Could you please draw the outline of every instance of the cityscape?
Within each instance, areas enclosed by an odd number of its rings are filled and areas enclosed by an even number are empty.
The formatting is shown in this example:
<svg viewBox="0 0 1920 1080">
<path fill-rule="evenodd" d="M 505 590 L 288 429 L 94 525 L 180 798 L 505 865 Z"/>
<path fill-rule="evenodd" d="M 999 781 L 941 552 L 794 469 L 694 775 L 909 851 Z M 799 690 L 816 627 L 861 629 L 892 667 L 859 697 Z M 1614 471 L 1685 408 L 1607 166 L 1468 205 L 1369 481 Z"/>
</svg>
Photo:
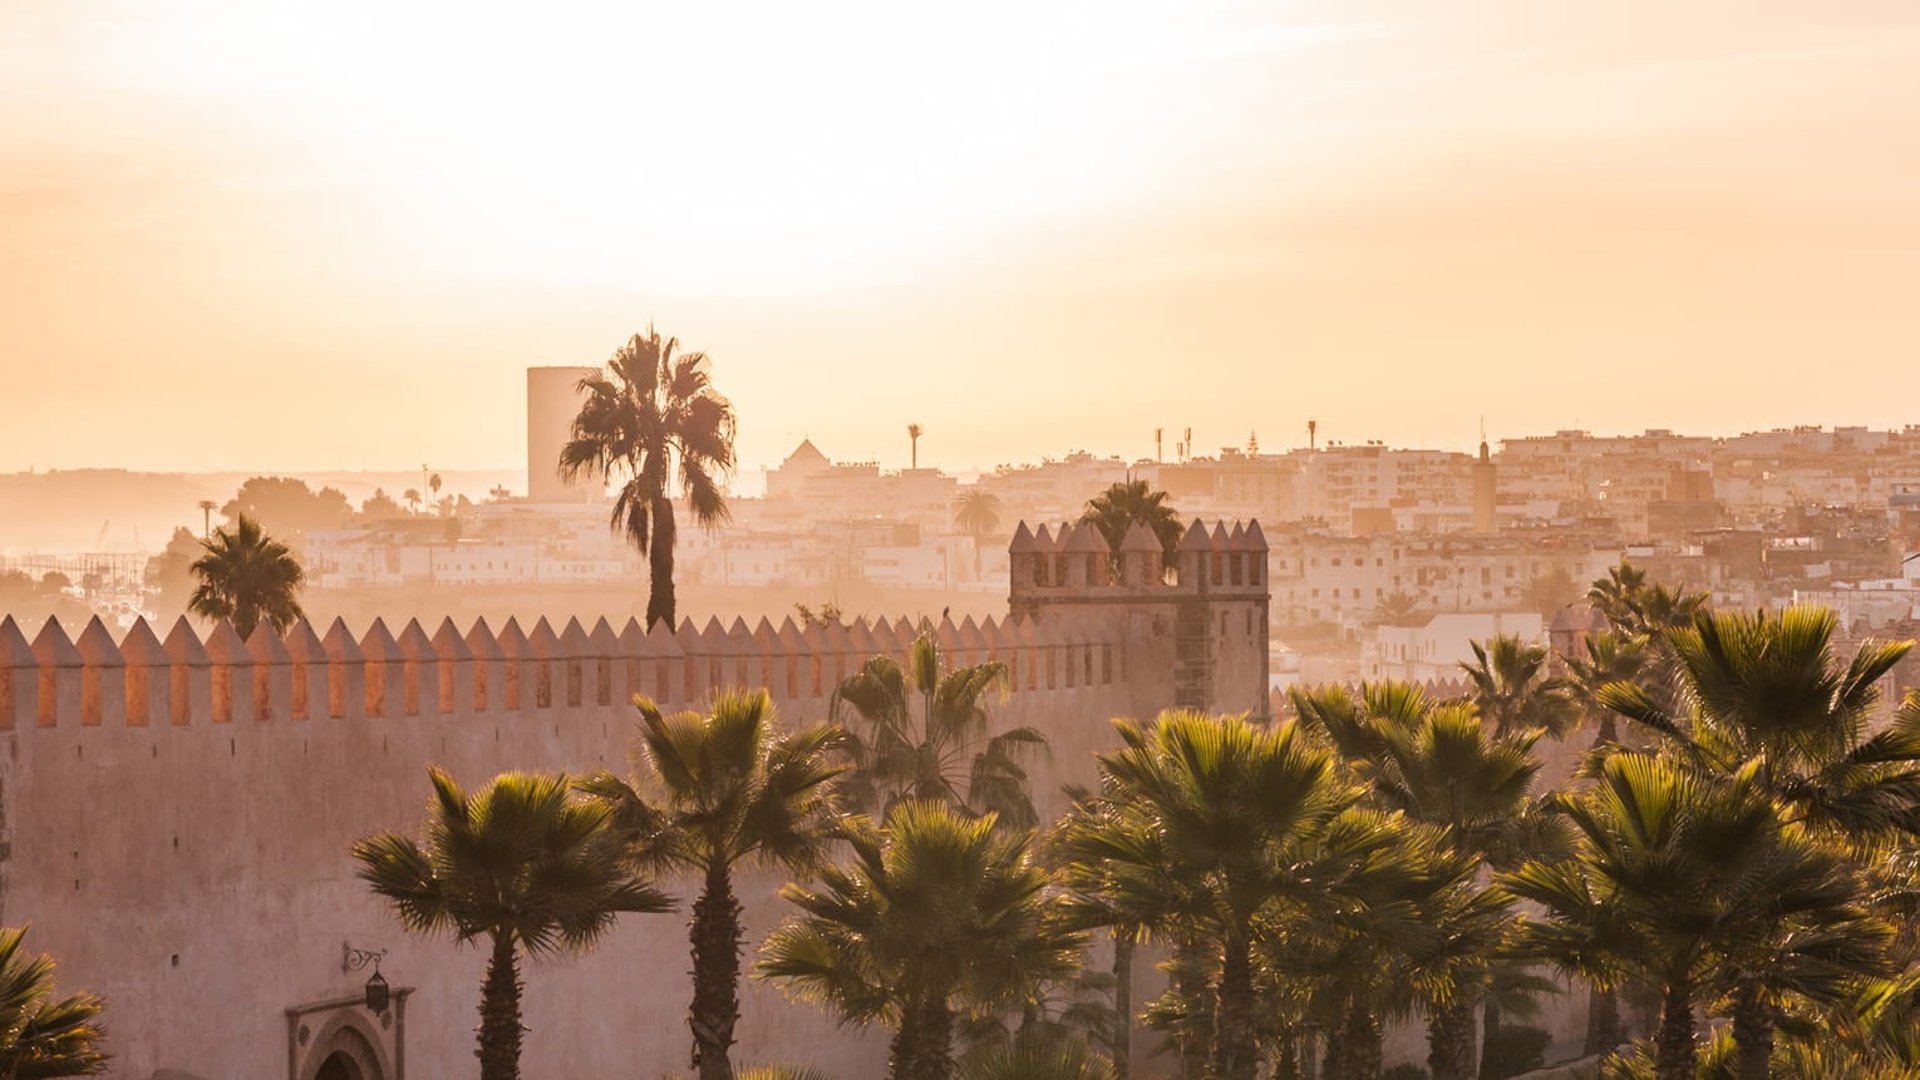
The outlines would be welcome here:
<svg viewBox="0 0 1920 1080">
<path fill-rule="evenodd" d="M 1474 0 L 1219 0 L 495 5 L 24 0 L 0 16 L 0 670 L 0 1080 L 1916 1080 L 1920 1066 L 1920 417 L 1912 407 L 1920 210 L 1920 9 L 1873 0 L 1715 5 Z"/>
</svg>

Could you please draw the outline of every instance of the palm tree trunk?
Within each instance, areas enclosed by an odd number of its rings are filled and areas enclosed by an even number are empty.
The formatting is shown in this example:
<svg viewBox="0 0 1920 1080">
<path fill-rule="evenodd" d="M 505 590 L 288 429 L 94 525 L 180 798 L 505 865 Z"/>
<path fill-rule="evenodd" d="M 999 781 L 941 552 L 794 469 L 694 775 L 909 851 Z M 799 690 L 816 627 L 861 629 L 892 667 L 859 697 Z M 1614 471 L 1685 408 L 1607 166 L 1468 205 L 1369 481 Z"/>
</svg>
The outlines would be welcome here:
<svg viewBox="0 0 1920 1080">
<path fill-rule="evenodd" d="M 1130 934 L 1116 930 L 1112 936 L 1114 953 L 1113 962 L 1114 989 L 1112 1040 L 1110 1051 L 1115 1080 L 1130 1080 L 1132 1003 L 1132 973 L 1135 945 Z"/>
<path fill-rule="evenodd" d="M 1757 988 L 1745 985 L 1736 992 L 1732 1013 L 1732 1029 L 1736 1050 L 1738 1080 L 1768 1080 L 1773 1048 L 1773 1019 L 1766 1004 L 1760 1000 Z"/>
<path fill-rule="evenodd" d="M 1625 1041 L 1621 1020 L 1619 999 L 1616 991 L 1590 988 L 1587 1032 L 1583 1052 L 1584 1056 L 1593 1056 L 1610 1051 Z"/>
<path fill-rule="evenodd" d="M 1492 1052 L 1500 1028 L 1501 1020 L 1499 1010 L 1490 998 L 1485 1004 L 1482 1016 L 1482 1027 L 1481 1042 L 1482 1054 L 1478 1074 L 1479 1080 L 1500 1080 L 1494 1075 L 1499 1064 Z"/>
<path fill-rule="evenodd" d="M 492 949 L 483 987 L 478 1052 L 481 1080 L 518 1080 L 522 1033 L 519 997 L 522 987 L 517 970 L 517 952 L 512 934 L 495 931 L 492 936 Z"/>
<path fill-rule="evenodd" d="M 921 1047 L 913 1080 L 950 1080 L 955 1070 L 951 1055 L 952 1013 L 944 995 L 928 996 L 923 1006 L 923 1016 L 920 1028 Z"/>
<path fill-rule="evenodd" d="M 1655 1040 L 1656 1057 L 1655 1080 L 1693 1080 L 1696 1068 L 1696 1050 L 1690 980 L 1683 977 L 1670 982 L 1663 997 L 1661 1022 Z"/>
<path fill-rule="evenodd" d="M 1362 997 L 1355 995 L 1351 999 L 1335 1036 L 1340 1046 L 1340 1072 L 1336 1074 L 1332 1063 L 1333 1051 L 1330 1044 L 1327 1080 L 1380 1080 L 1383 1054 L 1382 1032 L 1377 1019 Z"/>
<path fill-rule="evenodd" d="M 922 1052 L 921 1027 L 924 1012 L 918 1001 L 909 1000 L 901 1010 L 899 1026 L 891 1043 L 888 1075 L 890 1080 L 911 1080 L 918 1075 L 919 1058 Z"/>
<path fill-rule="evenodd" d="M 1236 928 L 1228 933 L 1223 943 L 1223 962 L 1218 986 L 1212 1059 L 1209 1080 L 1252 1080 L 1257 1064 L 1253 1015 L 1253 995 L 1250 939 L 1244 931 Z"/>
<path fill-rule="evenodd" d="M 1471 1001 L 1457 1000 L 1429 1014 L 1428 1037 L 1429 1044 L 1428 1065 L 1432 1080 L 1470 1080 L 1474 1073 L 1473 1037 L 1474 1005 Z"/>
<path fill-rule="evenodd" d="M 650 588 L 646 622 L 649 629 L 657 622 L 664 621 L 670 630 L 675 625 L 676 605 L 673 579 L 676 526 L 671 498 L 663 493 L 652 500 L 649 551 Z"/>
<path fill-rule="evenodd" d="M 1301 1080 L 1303 1074 L 1301 1069 L 1299 1040 L 1296 1036 L 1287 1035 L 1279 1038 L 1272 1072 L 1273 1080 Z"/>
<path fill-rule="evenodd" d="M 724 860 L 713 859 L 707 868 L 705 885 L 692 913 L 691 938 L 694 978 L 694 995 L 688 1021 L 693 1035 L 692 1063 L 700 1080 L 733 1080 L 729 1054 L 739 1013 L 738 996 L 741 906 L 732 891 L 729 870 Z"/>
</svg>

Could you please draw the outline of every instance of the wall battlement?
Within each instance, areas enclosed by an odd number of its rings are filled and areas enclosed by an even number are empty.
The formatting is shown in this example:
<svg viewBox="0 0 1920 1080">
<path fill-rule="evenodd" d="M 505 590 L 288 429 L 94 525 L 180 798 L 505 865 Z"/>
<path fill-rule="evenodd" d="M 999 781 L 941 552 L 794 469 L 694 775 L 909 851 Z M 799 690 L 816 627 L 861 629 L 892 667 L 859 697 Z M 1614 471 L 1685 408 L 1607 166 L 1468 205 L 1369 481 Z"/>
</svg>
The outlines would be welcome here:
<svg viewBox="0 0 1920 1080">
<path fill-rule="evenodd" d="M 97 616 L 74 639 L 57 620 L 48 620 L 30 642 L 11 617 L 0 619 L 0 730 L 70 727 L 145 727 L 526 713 L 623 705 L 640 693 L 668 708 L 694 707 L 725 686 L 765 686 L 784 704 L 824 708 L 838 683 L 875 655 L 902 657 L 920 632 L 932 632 L 956 665 L 995 660 L 1008 664 L 1008 694 L 1056 694 L 1121 682 L 1125 661 L 1119 636 L 1087 619 L 1058 616 L 916 623 L 905 618 L 835 625 L 732 621 L 645 630 L 631 617 L 618 631 L 605 617 L 588 628 L 575 618 L 557 629 L 543 617 L 526 630 L 512 618 L 496 632 L 482 618 L 464 631 L 446 618 L 431 632 L 416 619 L 395 634 L 378 618 L 357 636 L 339 619 L 321 632 L 303 619 L 280 635 L 263 625 L 244 641 L 224 619 L 202 633 L 182 616 L 162 638 L 142 619 L 117 641 Z"/>
<path fill-rule="evenodd" d="M 1158 544 L 1138 525 L 1116 557 L 1092 527 L 1029 530 L 1022 522 L 1011 543 L 1014 571 L 1008 618 L 977 621 L 854 620 L 846 625 L 706 620 L 644 629 L 638 620 L 522 624 L 511 618 L 496 631 L 482 618 L 464 630 L 445 617 L 436 625 L 412 619 L 395 633 L 378 618 L 357 635 L 339 618 L 322 630 L 301 619 L 279 635 L 263 624 L 244 640 L 225 619 L 201 631 L 183 616 L 162 636 L 139 619 L 118 640 L 97 616 L 75 635 L 50 618 L 30 641 L 11 617 L 0 618 L 0 731 L 71 727 L 129 728 L 445 716 L 484 716 L 621 707 L 640 693 L 669 709 L 695 708 L 724 686 L 765 686 L 783 707 L 823 714 L 836 686 L 874 655 L 903 656 L 920 632 L 933 632 L 951 663 L 1005 662 L 1009 697 L 1038 694 L 1063 711 L 1095 688 L 1131 687 L 1120 695 L 1148 714 L 1168 704 L 1265 712 L 1265 542 L 1258 525 L 1206 528 L 1196 521 L 1183 539 L 1175 572 L 1162 574 Z M 1227 655 L 1246 686 L 1223 690 L 1213 665 Z M 1238 671 L 1257 659 L 1257 675 Z"/>
</svg>

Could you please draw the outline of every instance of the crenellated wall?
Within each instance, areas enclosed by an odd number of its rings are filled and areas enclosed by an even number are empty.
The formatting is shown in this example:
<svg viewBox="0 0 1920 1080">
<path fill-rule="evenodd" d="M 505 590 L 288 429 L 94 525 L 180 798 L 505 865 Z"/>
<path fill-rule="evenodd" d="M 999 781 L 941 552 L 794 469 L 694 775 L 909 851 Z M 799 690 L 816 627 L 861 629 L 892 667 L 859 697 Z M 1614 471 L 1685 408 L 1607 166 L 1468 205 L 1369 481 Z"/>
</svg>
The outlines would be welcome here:
<svg viewBox="0 0 1920 1080">
<path fill-rule="evenodd" d="M 1209 707 L 1265 711 L 1265 584 L 1222 570 L 1215 589 L 1207 555 L 1180 584 L 1146 585 L 1129 601 L 1092 571 L 1072 586 L 1016 585 L 1008 619 L 854 621 L 850 626 L 708 620 L 646 630 L 636 621 L 434 624 L 261 628 L 244 640 L 224 621 L 200 632 L 184 619 L 160 632 L 140 621 L 117 638 L 97 619 L 75 632 L 50 620 L 29 640 L 12 618 L 0 619 L 0 921 L 34 923 L 33 945 L 59 957 L 64 984 L 105 994 L 116 1077 L 307 1078 L 319 1045 L 287 1011 L 356 994 L 366 975 L 342 970 L 342 944 L 390 950 L 382 971 L 396 987 L 412 987 L 405 1009 L 406 1075 L 418 1080 L 469 1075 L 482 958 L 475 950 L 406 934 L 353 874 L 350 843 L 381 828 L 415 829 L 424 815 L 430 762 L 475 785 L 504 770 L 628 770 L 637 692 L 671 710 L 701 707 L 717 687 L 765 685 L 788 720 L 826 718 L 835 686 L 873 655 L 903 655 L 922 628 L 934 632 L 953 664 L 997 660 L 1009 665 L 1004 695 L 990 710 L 995 727 L 1030 725 L 1047 732 L 1051 754 L 1030 769 L 1043 816 L 1060 810 L 1062 783 L 1092 784 L 1093 753 L 1113 745 L 1110 717 L 1151 714 L 1197 691 Z M 541 960 L 527 968 L 527 1074 L 538 1076 L 660 1075 L 687 1067 L 685 902 L 680 915 L 626 919 L 593 955 Z M 818 1010 L 752 982 L 745 988 L 736 1062 L 808 1062 L 847 1079 L 881 1074 L 885 1036 L 844 1031 Z M 742 883 L 747 941 L 758 942 L 784 912 L 771 875 Z M 1206 612 L 1198 627 L 1181 627 L 1181 604 Z M 1204 542 L 1248 533 L 1198 530 Z M 1258 605 L 1258 634 L 1241 624 Z"/>
</svg>

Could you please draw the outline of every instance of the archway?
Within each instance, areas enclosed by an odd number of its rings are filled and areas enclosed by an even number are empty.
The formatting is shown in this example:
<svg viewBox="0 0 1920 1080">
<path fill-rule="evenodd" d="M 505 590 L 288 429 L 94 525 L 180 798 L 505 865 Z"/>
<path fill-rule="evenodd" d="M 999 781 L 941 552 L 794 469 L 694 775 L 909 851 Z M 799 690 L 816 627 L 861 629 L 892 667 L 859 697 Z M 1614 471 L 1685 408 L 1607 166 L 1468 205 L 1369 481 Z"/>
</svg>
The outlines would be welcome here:
<svg viewBox="0 0 1920 1080">
<path fill-rule="evenodd" d="M 323 1029 L 307 1056 L 308 1070 L 298 1075 L 303 1080 L 389 1080 L 383 1055 L 361 1027 L 365 1020 L 350 1010 L 343 1010 Z"/>
<path fill-rule="evenodd" d="M 314 1080 L 366 1080 L 357 1064 L 343 1053 L 335 1052 L 324 1060 L 315 1074 Z"/>
</svg>

